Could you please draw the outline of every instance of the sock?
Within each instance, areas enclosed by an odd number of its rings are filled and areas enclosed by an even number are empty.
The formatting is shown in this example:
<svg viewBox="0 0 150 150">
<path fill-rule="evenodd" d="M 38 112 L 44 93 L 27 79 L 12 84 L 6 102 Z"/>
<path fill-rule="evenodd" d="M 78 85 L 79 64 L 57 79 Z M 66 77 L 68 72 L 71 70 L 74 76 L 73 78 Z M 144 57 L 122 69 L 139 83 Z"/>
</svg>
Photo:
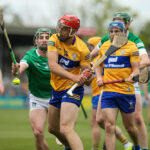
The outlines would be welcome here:
<svg viewBox="0 0 150 150">
<path fill-rule="evenodd" d="M 120 138 L 122 139 L 120 140 L 123 145 L 129 142 L 127 138 L 128 137 L 123 136 L 125 137 Z"/>
<path fill-rule="evenodd" d="M 141 150 L 140 146 L 138 145 L 139 146 L 134 146 L 134 150 Z"/>
<path fill-rule="evenodd" d="M 68 148 L 64 147 L 64 150 L 71 150 L 71 148 Z"/>
<path fill-rule="evenodd" d="M 98 150 L 99 147 L 98 144 L 97 145 L 93 145 L 93 146 L 92 150 Z"/>
</svg>

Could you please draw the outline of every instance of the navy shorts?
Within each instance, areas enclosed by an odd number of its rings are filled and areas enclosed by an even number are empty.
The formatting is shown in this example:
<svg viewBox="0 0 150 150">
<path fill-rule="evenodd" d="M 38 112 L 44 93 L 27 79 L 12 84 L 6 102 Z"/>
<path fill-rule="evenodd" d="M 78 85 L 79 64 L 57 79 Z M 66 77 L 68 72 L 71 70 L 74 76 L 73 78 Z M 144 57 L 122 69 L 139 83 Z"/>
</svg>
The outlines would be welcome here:
<svg viewBox="0 0 150 150">
<path fill-rule="evenodd" d="M 92 99 L 92 109 L 97 109 L 98 105 L 98 103 L 100 95 L 95 95 L 97 96 L 93 96 Z"/>
<path fill-rule="evenodd" d="M 135 107 L 136 101 L 135 95 L 119 94 L 121 93 L 111 92 L 104 92 L 102 93 L 101 104 L 101 109 L 108 108 L 119 108 L 122 112 L 127 113 L 131 113 L 135 111 Z"/>
<path fill-rule="evenodd" d="M 84 89 L 83 86 L 79 86 L 81 87 L 77 87 L 73 92 L 73 96 L 71 96 L 66 93 L 68 89 L 63 91 L 58 91 L 52 90 L 52 95 L 50 99 L 49 104 L 50 104 L 58 108 L 61 108 L 61 103 L 64 102 L 68 102 L 76 104 L 78 107 L 81 105 L 81 102 L 83 98 L 84 93 Z"/>
</svg>

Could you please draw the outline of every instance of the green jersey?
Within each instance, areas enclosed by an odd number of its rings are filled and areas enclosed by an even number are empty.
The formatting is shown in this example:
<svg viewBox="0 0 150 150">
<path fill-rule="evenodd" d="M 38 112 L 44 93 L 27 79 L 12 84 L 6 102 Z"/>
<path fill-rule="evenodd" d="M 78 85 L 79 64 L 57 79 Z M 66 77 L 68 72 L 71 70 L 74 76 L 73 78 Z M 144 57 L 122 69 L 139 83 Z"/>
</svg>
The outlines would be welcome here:
<svg viewBox="0 0 150 150">
<path fill-rule="evenodd" d="M 127 33 L 128 40 L 134 42 L 136 45 L 139 51 L 139 53 L 140 55 L 145 54 L 147 54 L 145 47 L 143 43 L 140 38 L 136 35 L 132 33 L 129 31 Z M 99 50 L 101 46 L 105 41 L 106 41 L 110 40 L 109 35 L 110 34 L 106 34 L 101 40 L 98 44 L 97 47 Z"/>
<path fill-rule="evenodd" d="M 48 59 L 47 57 L 43 57 L 38 54 L 37 49 L 38 48 L 34 48 L 26 53 L 24 57 L 21 59 L 21 63 L 25 63 L 29 66 L 28 67 L 26 71 L 28 79 L 29 85 L 29 89 L 31 93 L 32 94 L 37 97 L 42 98 L 50 98 L 51 94 L 52 88 L 50 84 L 50 72 L 48 64 Z"/>
</svg>

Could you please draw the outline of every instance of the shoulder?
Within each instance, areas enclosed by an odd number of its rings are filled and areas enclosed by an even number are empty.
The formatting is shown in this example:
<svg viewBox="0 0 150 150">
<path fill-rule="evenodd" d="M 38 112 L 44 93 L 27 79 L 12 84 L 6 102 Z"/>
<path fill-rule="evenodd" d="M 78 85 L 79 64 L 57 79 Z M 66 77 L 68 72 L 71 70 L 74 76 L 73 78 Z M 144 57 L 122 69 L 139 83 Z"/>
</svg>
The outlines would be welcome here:
<svg viewBox="0 0 150 150">
<path fill-rule="evenodd" d="M 79 51 L 82 52 L 84 48 L 84 52 L 85 50 L 85 49 L 89 51 L 89 50 L 86 44 L 82 39 L 77 36 L 75 36 L 76 40 L 76 42 L 75 43 Z"/>
<path fill-rule="evenodd" d="M 142 42 L 138 35 L 136 35 L 129 31 L 128 37 L 128 41 L 129 40 L 133 42 L 138 42 L 136 41 Z"/>
<path fill-rule="evenodd" d="M 123 48 L 131 50 L 138 50 L 138 49 L 135 43 L 131 41 L 130 42 L 129 39 L 127 44 L 123 46 Z"/>
<path fill-rule="evenodd" d="M 28 51 L 27 51 L 25 55 L 29 55 L 30 56 L 35 54 L 37 49 L 36 47 L 32 49 Z"/>
</svg>

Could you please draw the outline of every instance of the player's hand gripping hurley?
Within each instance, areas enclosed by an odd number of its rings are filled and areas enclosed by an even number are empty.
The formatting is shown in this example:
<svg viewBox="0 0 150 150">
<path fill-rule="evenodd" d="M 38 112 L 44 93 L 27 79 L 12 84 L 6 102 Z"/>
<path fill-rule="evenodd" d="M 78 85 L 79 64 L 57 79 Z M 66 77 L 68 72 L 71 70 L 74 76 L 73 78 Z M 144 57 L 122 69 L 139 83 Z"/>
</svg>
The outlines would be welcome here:
<svg viewBox="0 0 150 150">
<path fill-rule="evenodd" d="M 103 63 L 104 60 L 113 53 L 119 49 L 123 46 L 128 42 L 128 40 L 126 36 L 123 32 L 118 32 L 120 33 L 116 33 L 113 40 L 111 45 L 104 55 L 99 59 L 97 61 L 93 66 L 91 69 L 92 70 L 93 70 L 98 67 L 101 63 Z M 78 88 L 78 83 L 76 83 L 67 91 L 67 95 L 68 94 L 71 96 L 73 96 L 73 91 L 77 86 Z"/>
</svg>

